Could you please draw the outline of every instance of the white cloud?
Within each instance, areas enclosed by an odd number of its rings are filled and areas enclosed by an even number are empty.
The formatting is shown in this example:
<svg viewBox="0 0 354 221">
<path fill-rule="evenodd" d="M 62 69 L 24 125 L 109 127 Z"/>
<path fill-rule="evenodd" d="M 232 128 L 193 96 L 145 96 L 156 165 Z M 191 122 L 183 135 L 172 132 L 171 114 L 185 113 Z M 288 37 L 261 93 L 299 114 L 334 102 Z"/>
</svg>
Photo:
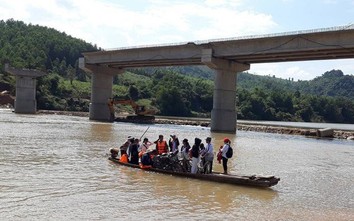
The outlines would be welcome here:
<svg viewBox="0 0 354 221">
<path fill-rule="evenodd" d="M 212 7 L 223 6 L 229 6 L 227 5 L 232 6 L 238 6 L 242 4 L 243 2 L 243 0 L 205 0 L 205 4 Z"/>
<path fill-rule="evenodd" d="M 324 0 L 323 2 L 326 4 L 338 4 L 338 0 Z"/>
<path fill-rule="evenodd" d="M 275 75 L 277 77 L 285 79 L 294 78 L 294 80 L 311 80 L 317 76 L 321 76 L 324 73 L 333 69 L 338 70 L 342 70 L 344 74 L 349 75 L 354 75 L 354 59 L 341 59 L 339 60 L 313 61 L 291 62 L 280 63 L 260 64 L 255 64 L 251 65 L 251 70 L 250 68 L 249 73 L 261 75 L 267 75 L 271 76 Z"/>
<path fill-rule="evenodd" d="M 266 32 L 276 25 L 270 15 L 254 12 L 237 10 L 242 0 L 226 0 L 218 1 L 214 0 L 198 1 L 151 1 L 138 9 L 117 3 L 107 1 L 87 0 L 50 0 L 44 1 L 38 0 L 28 1 L 14 0 L 10 1 L 0 0 L 0 19 L 7 19 L 12 18 L 30 23 L 51 27 L 100 46 L 104 48 L 111 48 L 131 45 L 173 43 L 177 40 L 182 41 L 202 40 L 209 39 L 247 35 Z M 137 3 L 144 4 L 138 0 L 132 0 L 131 4 Z"/>
<path fill-rule="evenodd" d="M 51 27 L 104 48 L 112 48 L 152 44 L 171 43 L 223 38 L 272 33 L 278 26 L 273 14 L 255 5 L 251 5 L 250 0 L 197 0 L 193 1 L 187 0 L 170 1 L 158 0 L 131 0 L 127 1 L 91 0 L 33 0 L 29 1 L 17 0 L 0 0 L 0 19 L 5 20 L 12 18 L 29 23 Z M 294 79 L 311 79 L 331 69 L 340 69 L 347 74 L 354 74 L 353 63 L 339 61 L 333 62 L 321 62 L 315 63 L 301 62 L 252 65 L 250 72 L 266 75 L 274 75 L 284 78 L 294 77 Z M 281 0 L 294 4 L 298 1 L 291 0 Z M 328 3 L 334 4 L 335 0 L 322 0 Z M 254 9 L 245 11 L 244 7 Z M 267 2 L 267 6 L 273 3 Z"/>
</svg>

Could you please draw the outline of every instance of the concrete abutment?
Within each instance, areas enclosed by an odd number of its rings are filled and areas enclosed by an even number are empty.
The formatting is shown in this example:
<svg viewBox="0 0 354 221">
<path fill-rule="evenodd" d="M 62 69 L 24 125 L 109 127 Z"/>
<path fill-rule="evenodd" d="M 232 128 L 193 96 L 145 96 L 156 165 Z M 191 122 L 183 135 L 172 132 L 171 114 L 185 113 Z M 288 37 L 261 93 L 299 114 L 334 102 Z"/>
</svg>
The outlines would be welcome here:
<svg viewBox="0 0 354 221">
<path fill-rule="evenodd" d="M 8 64 L 5 64 L 5 72 L 12 74 L 16 76 L 16 96 L 14 105 L 14 109 L 15 113 L 28 114 L 35 114 L 37 110 L 36 93 L 36 78 L 42 76 L 46 75 L 46 73 L 37 70 L 23 69 L 18 69 L 10 67 Z"/>
</svg>

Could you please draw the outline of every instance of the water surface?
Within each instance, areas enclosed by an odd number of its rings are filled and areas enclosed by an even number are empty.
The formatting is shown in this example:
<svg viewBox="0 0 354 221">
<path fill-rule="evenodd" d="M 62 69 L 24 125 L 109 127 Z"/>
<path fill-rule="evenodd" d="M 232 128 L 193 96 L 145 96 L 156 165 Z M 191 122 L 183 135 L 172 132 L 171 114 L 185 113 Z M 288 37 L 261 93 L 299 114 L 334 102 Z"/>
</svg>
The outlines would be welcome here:
<svg viewBox="0 0 354 221">
<path fill-rule="evenodd" d="M 15 114 L 6 109 L 0 109 L 0 220 L 160 220 L 164 219 L 179 220 L 354 220 L 354 141 L 312 139 L 299 136 L 295 136 L 239 131 L 234 135 L 211 133 L 209 128 L 190 126 L 162 125 L 140 125 L 125 123 L 103 123 L 91 121 L 82 117 L 51 115 L 25 115 Z M 205 138 L 210 135 L 216 150 L 221 144 L 224 137 L 228 135 L 234 148 L 234 157 L 229 164 L 231 172 L 243 175 L 276 175 L 282 179 L 277 185 L 268 189 L 260 189 L 181 178 L 119 166 L 107 160 L 107 152 L 109 148 L 119 146 L 129 136 L 140 137 L 149 126 L 146 136 L 151 140 L 157 139 L 159 134 L 177 134 L 181 140 L 185 138 L 192 140 L 196 137 Z M 215 162 L 215 171 L 221 171 L 223 167 Z"/>
</svg>

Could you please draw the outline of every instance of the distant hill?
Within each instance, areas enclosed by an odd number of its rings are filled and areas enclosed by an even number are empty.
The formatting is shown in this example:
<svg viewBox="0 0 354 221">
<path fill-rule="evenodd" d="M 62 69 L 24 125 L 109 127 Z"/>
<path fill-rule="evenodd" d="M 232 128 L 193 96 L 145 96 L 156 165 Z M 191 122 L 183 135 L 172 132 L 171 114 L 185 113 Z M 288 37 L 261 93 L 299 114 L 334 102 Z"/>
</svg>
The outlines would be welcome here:
<svg viewBox="0 0 354 221">
<path fill-rule="evenodd" d="M 15 78 L 2 72 L 2 65 L 6 62 L 15 67 L 45 70 L 49 75 L 37 79 L 37 90 L 36 94 L 38 109 L 76 111 L 88 111 L 89 101 L 91 93 L 90 76 L 78 68 L 78 60 L 82 52 L 101 50 L 96 46 L 51 28 L 10 20 L 0 22 L 0 91 L 7 90 L 14 96 Z M 253 75 L 246 72 L 237 75 L 237 103 L 238 119 L 292 121 L 325 122 L 354 123 L 354 76 L 346 75 L 340 70 L 331 70 L 321 76 L 309 81 L 295 81 L 266 76 Z M 210 117 L 210 113 L 213 107 L 214 71 L 205 66 L 184 66 L 180 67 L 148 68 L 129 69 L 122 75 L 114 76 L 113 96 L 122 97 L 129 97 L 138 103 L 159 110 L 159 115 L 176 116 L 191 116 Z"/>
<path fill-rule="evenodd" d="M 215 79 L 214 72 L 206 66 L 172 66 L 170 67 L 160 67 L 156 68 L 152 67 L 145 68 L 131 69 L 129 71 L 137 74 L 150 76 L 157 71 L 165 71 L 163 70 L 179 73 L 183 75 L 199 78 L 211 80 Z"/>
<path fill-rule="evenodd" d="M 64 75 L 66 70 L 69 66 L 75 67 L 77 61 L 82 52 L 93 51 L 98 51 L 97 47 L 87 43 L 83 40 L 72 37 L 63 32 L 59 32 L 52 28 L 44 27 L 38 25 L 26 24 L 21 21 L 17 21 L 10 19 L 6 21 L 0 20 L 0 64 L 2 69 L 3 63 L 7 62 L 12 65 L 10 66 L 33 69 L 39 69 L 52 71 L 56 70 Z"/>
<path fill-rule="evenodd" d="M 300 87 L 302 92 L 311 94 L 315 95 L 335 97 L 345 97 L 349 98 L 354 99 L 354 75 L 346 75 L 340 70 L 332 70 L 326 72 L 321 76 L 314 79 L 310 81 L 305 81 L 299 82 Z"/>
<path fill-rule="evenodd" d="M 237 76 L 237 87 L 251 90 L 256 88 L 268 91 L 280 90 L 282 91 L 297 92 L 314 95 L 336 97 L 345 97 L 354 99 L 354 75 L 344 75 L 341 70 L 331 70 L 312 80 L 306 81 L 294 81 L 290 79 L 283 79 L 274 77 L 251 74 L 247 72 L 239 73 Z M 180 67 L 149 68 L 129 70 L 136 74 L 150 76 L 154 73 L 159 70 L 161 71 L 166 70 L 182 74 L 183 75 L 210 80 L 214 80 L 215 76 L 214 72 L 206 66 L 184 66 Z"/>
<path fill-rule="evenodd" d="M 254 75 L 246 73 L 242 73 L 238 75 L 238 86 L 242 88 L 252 89 L 257 88 L 263 89 L 268 91 L 277 90 L 283 90 L 287 91 L 296 92 L 297 91 L 301 93 L 314 95 L 319 96 L 340 97 L 344 97 L 354 99 L 354 75 L 344 75 L 341 70 L 332 70 L 326 72 L 321 76 L 315 78 L 315 79 L 307 81 L 296 81 L 288 80 L 267 76 L 262 76 Z"/>
</svg>

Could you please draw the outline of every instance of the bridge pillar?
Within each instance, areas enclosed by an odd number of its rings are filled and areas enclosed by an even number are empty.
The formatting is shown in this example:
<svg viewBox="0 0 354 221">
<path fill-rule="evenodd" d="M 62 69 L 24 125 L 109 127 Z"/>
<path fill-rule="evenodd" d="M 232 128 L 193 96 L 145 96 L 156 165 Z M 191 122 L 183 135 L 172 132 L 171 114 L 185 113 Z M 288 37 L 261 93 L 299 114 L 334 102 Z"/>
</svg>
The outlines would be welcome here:
<svg viewBox="0 0 354 221">
<path fill-rule="evenodd" d="M 92 73 L 91 92 L 91 100 L 89 108 L 89 119 L 91 120 L 106 121 L 112 121 L 115 119 L 111 119 L 111 115 L 109 110 L 108 101 L 112 96 L 113 79 L 113 75 L 97 73 Z"/>
<path fill-rule="evenodd" d="M 14 109 L 15 113 L 31 114 L 35 114 L 37 110 L 36 95 L 36 78 L 45 75 L 46 73 L 37 70 L 21 69 L 16 69 L 11 67 L 7 64 L 5 64 L 5 72 L 12 74 L 16 76 L 16 96 L 14 105 Z"/>
<path fill-rule="evenodd" d="M 238 63 L 228 60 L 221 59 L 217 59 L 212 57 L 212 49 L 204 49 L 203 51 L 202 62 L 210 68 L 215 70 L 216 74 L 214 83 L 213 104 L 213 108 L 211 114 L 211 130 L 217 132 L 235 133 L 236 131 L 237 116 L 236 107 L 236 95 L 237 73 L 250 69 L 250 65 Z"/>
<path fill-rule="evenodd" d="M 84 70 L 92 73 L 91 84 L 91 100 L 89 108 L 89 119 L 92 120 L 111 122 L 113 121 L 110 110 L 109 111 L 108 100 L 112 97 L 113 77 L 116 74 L 122 73 L 122 69 L 114 69 L 107 66 L 102 66 L 86 64 L 84 58 L 79 58 L 79 67 Z"/>
</svg>

